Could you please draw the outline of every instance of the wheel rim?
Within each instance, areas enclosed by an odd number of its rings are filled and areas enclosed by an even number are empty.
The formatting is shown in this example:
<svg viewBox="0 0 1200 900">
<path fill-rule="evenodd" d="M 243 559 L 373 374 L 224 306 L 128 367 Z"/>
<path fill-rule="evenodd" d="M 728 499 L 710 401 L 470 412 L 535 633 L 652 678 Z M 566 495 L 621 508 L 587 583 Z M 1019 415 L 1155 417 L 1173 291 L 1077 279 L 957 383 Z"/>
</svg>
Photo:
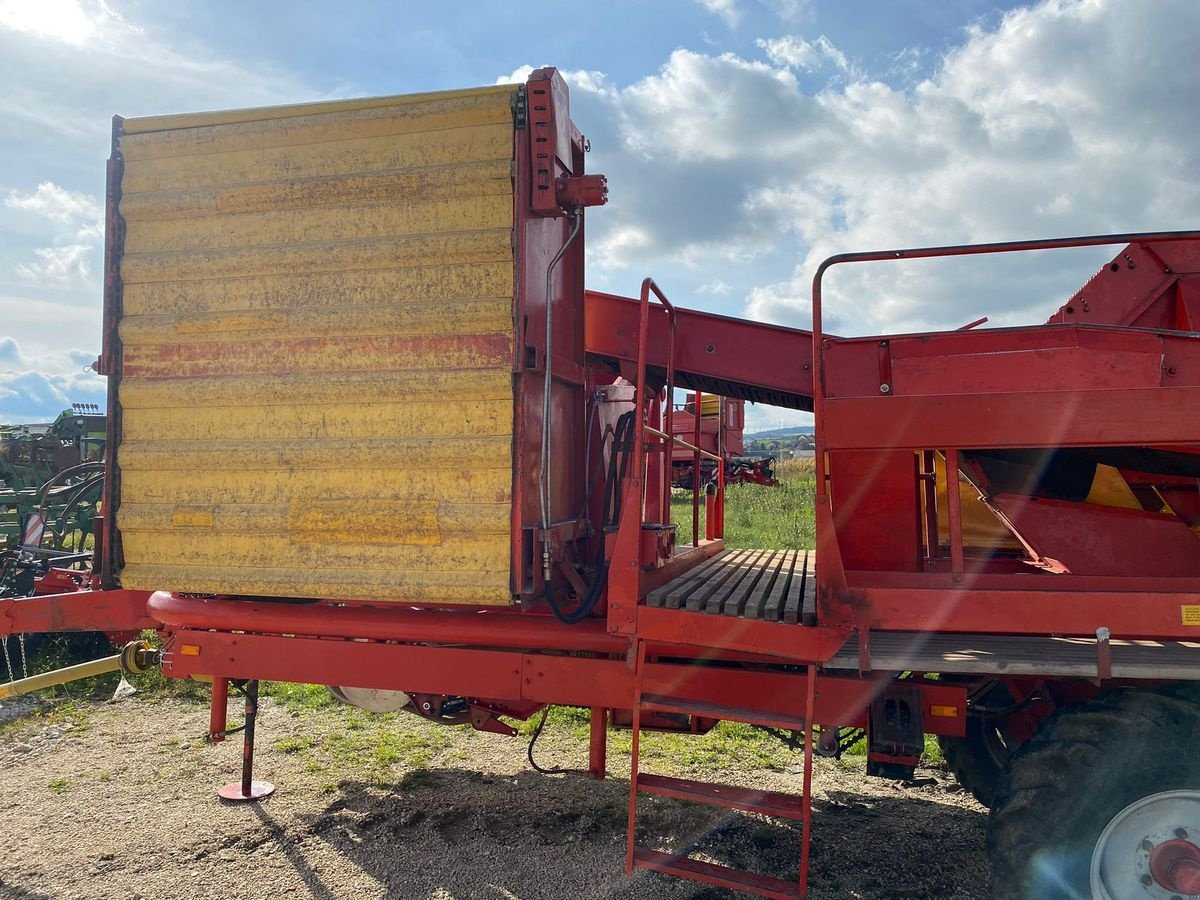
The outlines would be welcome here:
<svg viewBox="0 0 1200 900">
<path fill-rule="evenodd" d="M 1090 876 L 1092 895 L 1101 900 L 1176 900 L 1200 897 L 1200 812 L 1200 792 L 1179 790 L 1153 794 L 1132 803 L 1113 817 L 1097 840 L 1092 857 Z"/>
</svg>

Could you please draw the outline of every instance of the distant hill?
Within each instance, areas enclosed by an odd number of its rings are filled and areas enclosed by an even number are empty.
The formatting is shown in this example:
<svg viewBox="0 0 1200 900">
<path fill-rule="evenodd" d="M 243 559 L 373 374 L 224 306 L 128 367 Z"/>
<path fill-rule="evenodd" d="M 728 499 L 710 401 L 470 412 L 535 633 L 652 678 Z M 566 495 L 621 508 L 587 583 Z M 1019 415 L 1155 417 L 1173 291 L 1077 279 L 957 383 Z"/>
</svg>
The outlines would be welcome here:
<svg viewBox="0 0 1200 900">
<path fill-rule="evenodd" d="M 794 426 L 764 431 L 744 435 L 744 440 L 748 441 L 754 440 L 780 438 L 805 434 L 814 434 L 814 426 Z"/>
</svg>

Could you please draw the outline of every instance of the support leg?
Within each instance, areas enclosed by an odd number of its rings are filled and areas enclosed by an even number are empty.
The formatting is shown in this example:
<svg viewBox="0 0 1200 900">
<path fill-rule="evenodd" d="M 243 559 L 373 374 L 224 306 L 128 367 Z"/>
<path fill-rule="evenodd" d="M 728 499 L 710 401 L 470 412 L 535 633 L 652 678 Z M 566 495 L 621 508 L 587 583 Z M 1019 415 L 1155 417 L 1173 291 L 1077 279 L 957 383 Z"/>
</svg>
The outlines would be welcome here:
<svg viewBox="0 0 1200 900">
<path fill-rule="evenodd" d="M 220 788 L 218 792 L 223 799 L 231 801 L 244 801 L 259 800 L 271 795 L 276 788 L 268 781 L 253 781 L 253 758 L 256 720 L 258 708 L 258 695 L 259 681 L 253 680 L 245 684 L 245 720 L 242 777 L 240 783 L 230 783 Z"/>
<path fill-rule="evenodd" d="M 600 707 L 593 707 L 590 711 L 589 773 L 592 778 L 598 780 L 604 780 L 606 772 L 607 716 L 607 709 Z"/>
</svg>

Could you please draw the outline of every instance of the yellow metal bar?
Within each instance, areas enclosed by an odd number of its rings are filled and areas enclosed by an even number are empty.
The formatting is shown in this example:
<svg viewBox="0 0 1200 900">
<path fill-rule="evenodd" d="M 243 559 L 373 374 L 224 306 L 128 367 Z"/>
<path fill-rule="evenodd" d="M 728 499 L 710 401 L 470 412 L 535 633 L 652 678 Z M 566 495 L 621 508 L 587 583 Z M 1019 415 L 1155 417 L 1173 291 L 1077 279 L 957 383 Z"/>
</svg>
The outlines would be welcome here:
<svg viewBox="0 0 1200 900">
<path fill-rule="evenodd" d="M 38 690 L 120 670 L 120 653 L 108 657 L 59 669 L 54 671 L 32 676 L 5 684 L 0 684 L 0 699 L 5 699 Z"/>
</svg>

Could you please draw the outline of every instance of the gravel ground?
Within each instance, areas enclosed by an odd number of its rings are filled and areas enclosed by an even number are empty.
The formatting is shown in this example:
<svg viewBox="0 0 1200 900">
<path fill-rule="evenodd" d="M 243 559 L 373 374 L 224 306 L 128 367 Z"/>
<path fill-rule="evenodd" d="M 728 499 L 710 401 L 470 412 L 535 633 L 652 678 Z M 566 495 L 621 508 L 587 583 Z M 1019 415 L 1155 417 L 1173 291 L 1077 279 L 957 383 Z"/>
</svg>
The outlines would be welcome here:
<svg viewBox="0 0 1200 900">
<path fill-rule="evenodd" d="M 268 699 L 261 706 L 256 776 L 274 781 L 278 792 L 262 804 L 222 804 L 214 788 L 239 776 L 241 740 L 208 747 L 196 738 L 207 730 L 207 707 L 185 701 L 132 699 L 116 704 L 91 704 L 29 714 L 6 726 L 0 741 L 0 761 L 8 771 L 0 798 L 6 839 L 0 853 L 0 896 L 10 898 L 329 898 L 703 898 L 709 900 L 736 895 L 655 875 L 623 876 L 628 754 L 610 751 L 609 778 L 600 784 L 578 774 L 543 776 L 527 768 L 524 739 L 443 728 L 406 716 L 379 725 L 360 711 L 339 709 L 294 710 Z M 834 761 L 818 760 L 814 781 L 814 829 L 810 896 L 815 898 L 986 897 L 985 812 L 942 771 L 920 771 L 916 787 L 869 778 Z M 788 877 L 795 874 L 798 826 L 655 798 L 640 801 L 641 841 L 667 849 L 694 848 L 712 860 Z M 586 745 L 567 728 L 548 728 L 538 746 L 539 763 L 574 767 L 586 765 Z M 712 778 L 795 792 L 798 768 L 780 772 L 735 767 Z"/>
</svg>

